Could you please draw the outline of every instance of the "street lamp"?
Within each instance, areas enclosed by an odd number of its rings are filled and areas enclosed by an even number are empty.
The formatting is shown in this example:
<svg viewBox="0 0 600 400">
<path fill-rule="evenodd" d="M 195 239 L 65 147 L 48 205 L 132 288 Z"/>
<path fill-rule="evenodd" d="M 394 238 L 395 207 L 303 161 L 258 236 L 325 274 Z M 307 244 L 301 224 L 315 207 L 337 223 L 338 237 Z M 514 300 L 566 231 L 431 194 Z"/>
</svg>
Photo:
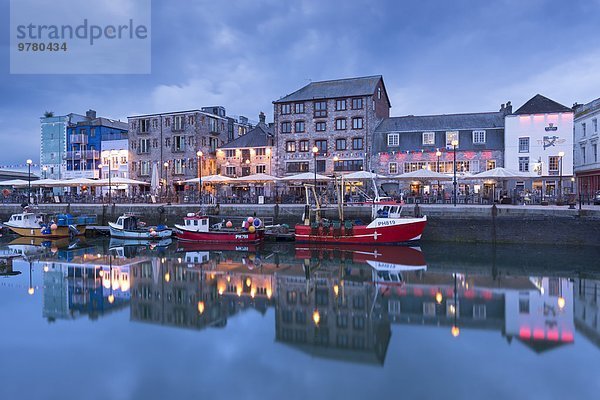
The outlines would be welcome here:
<svg viewBox="0 0 600 400">
<path fill-rule="evenodd" d="M 559 159 L 559 183 L 558 187 L 559 191 L 558 201 L 561 205 L 562 203 L 562 178 L 563 162 L 563 158 L 565 154 L 562 150 L 561 152 L 558 153 Z"/>
<path fill-rule="evenodd" d="M 441 152 L 439 149 L 436 151 L 437 163 L 437 168 L 436 172 L 440 173 L 440 162 Z M 438 183 L 437 188 L 438 198 L 440 198 L 441 194 L 440 185 L 440 181 L 438 178 Z"/>
<path fill-rule="evenodd" d="M 163 165 L 165 169 L 165 196 L 168 196 L 168 170 L 169 164 L 166 160 Z"/>
<path fill-rule="evenodd" d="M 319 148 L 315 145 L 314 147 L 313 145 L 312 151 L 314 158 L 314 187 L 315 193 L 316 195 L 317 181 L 317 177 L 316 179 L 317 171 L 317 155 L 319 151 Z"/>
<path fill-rule="evenodd" d="M 28 158 L 26 162 L 28 166 L 28 204 L 31 200 L 31 170 L 32 160 Z"/>
<path fill-rule="evenodd" d="M 201 203 L 202 201 L 202 168 L 201 164 L 203 155 L 203 151 L 198 150 L 196 154 L 197 156 L 197 170 L 199 182 L 198 185 L 198 190 L 200 198 Z"/>
<path fill-rule="evenodd" d="M 456 206 L 457 202 L 457 180 L 456 175 L 457 171 L 456 164 L 456 148 L 458 145 L 458 141 L 459 140 L 455 139 L 450 143 L 453 147 L 453 159 L 454 157 L 453 166 L 453 205 Z"/>
</svg>

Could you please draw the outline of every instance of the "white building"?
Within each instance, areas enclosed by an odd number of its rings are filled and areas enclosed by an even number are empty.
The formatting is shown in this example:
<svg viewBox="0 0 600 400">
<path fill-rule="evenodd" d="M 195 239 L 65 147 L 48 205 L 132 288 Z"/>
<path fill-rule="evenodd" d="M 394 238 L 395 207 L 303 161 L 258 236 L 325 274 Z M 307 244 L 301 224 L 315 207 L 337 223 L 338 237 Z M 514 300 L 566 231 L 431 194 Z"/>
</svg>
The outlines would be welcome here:
<svg viewBox="0 0 600 400">
<path fill-rule="evenodd" d="M 580 105 L 575 105 L 574 134 L 574 140 L 575 146 L 574 153 L 575 157 L 574 162 L 574 169 L 577 180 L 579 190 L 584 196 L 593 195 L 596 191 L 600 190 L 600 160 L 598 157 L 598 143 L 600 135 L 600 130 L 598 126 L 598 121 L 600 118 L 600 97 L 586 104 Z"/>
<path fill-rule="evenodd" d="M 101 163 L 101 178 L 105 179 L 109 177 L 113 178 L 117 177 L 124 178 L 129 178 L 129 163 L 128 138 L 112 140 L 102 140 L 102 148 L 100 156 Z M 130 188 L 126 185 L 112 187 L 113 193 L 119 190 L 127 190 Z M 102 188 L 102 193 L 107 193 L 109 188 Z"/>
<path fill-rule="evenodd" d="M 540 190 L 546 195 L 558 195 L 561 186 L 564 193 L 570 193 L 572 186 L 571 178 L 573 174 L 573 110 L 541 95 L 537 94 L 512 114 L 506 116 L 505 123 L 505 168 L 537 174 L 539 178 L 534 179 L 532 183 L 525 182 L 517 183 L 517 187 Z M 562 183 L 559 182 L 562 175 Z"/>
</svg>

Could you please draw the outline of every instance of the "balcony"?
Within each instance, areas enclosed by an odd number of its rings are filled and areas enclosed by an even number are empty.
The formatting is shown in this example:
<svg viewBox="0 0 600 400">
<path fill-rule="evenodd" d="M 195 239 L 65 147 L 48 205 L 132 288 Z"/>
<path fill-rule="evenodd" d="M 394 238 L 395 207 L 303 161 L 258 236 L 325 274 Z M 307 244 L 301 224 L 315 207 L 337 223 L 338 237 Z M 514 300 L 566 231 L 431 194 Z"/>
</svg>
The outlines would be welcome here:
<svg viewBox="0 0 600 400">
<path fill-rule="evenodd" d="M 83 134 L 71 134 L 69 138 L 70 142 L 73 144 L 84 144 L 84 145 L 88 143 L 88 139 L 87 135 Z"/>
<path fill-rule="evenodd" d="M 99 151 L 93 150 L 83 150 L 79 151 L 67 151 L 63 157 L 64 160 L 82 160 L 99 159 L 100 155 Z"/>
</svg>

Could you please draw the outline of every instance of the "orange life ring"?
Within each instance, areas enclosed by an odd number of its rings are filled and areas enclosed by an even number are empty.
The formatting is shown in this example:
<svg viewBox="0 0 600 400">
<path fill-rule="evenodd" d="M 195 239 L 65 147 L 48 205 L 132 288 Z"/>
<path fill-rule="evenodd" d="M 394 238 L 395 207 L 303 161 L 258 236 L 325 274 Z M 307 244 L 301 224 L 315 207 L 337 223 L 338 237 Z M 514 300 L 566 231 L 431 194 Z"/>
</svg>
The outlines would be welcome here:
<svg viewBox="0 0 600 400">
<path fill-rule="evenodd" d="M 11 192 L 10 190 L 5 188 L 5 189 L 2 190 L 2 192 L 5 197 L 9 196 Z"/>
</svg>

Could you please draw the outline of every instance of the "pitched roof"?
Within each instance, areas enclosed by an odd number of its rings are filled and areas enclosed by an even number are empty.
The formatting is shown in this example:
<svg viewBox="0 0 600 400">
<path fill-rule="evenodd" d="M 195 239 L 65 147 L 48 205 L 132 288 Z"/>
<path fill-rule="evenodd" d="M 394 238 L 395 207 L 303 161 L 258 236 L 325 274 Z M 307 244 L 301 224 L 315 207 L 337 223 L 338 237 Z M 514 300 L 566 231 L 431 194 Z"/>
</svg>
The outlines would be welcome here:
<svg viewBox="0 0 600 400">
<path fill-rule="evenodd" d="M 273 102 L 274 103 L 279 103 L 295 101 L 304 101 L 318 99 L 325 99 L 357 96 L 370 95 L 374 95 L 377 84 L 384 78 L 380 75 L 373 76 L 350 78 L 324 81 L 312 82 L 298 90 Z"/>
<path fill-rule="evenodd" d="M 530 114 L 543 114 L 548 113 L 569 112 L 573 110 L 546 97 L 539 94 L 537 94 L 518 109 L 513 113 L 517 115 Z"/>
<path fill-rule="evenodd" d="M 256 125 L 257 126 L 245 134 L 224 145 L 218 148 L 223 149 L 240 148 L 261 147 L 265 147 L 270 145 L 268 139 L 273 137 L 273 133 L 272 128 L 263 123 L 260 123 Z"/>
<path fill-rule="evenodd" d="M 399 132 L 422 131 L 457 130 L 466 129 L 479 129 L 504 128 L 504 112 L 487 112 L 485 113 L 447 114 L 437 115 L 415 116 L 412 115 L 399 117 L 393 117 L 384 119 L 376 129 L 376 132 L 386 132 L 397 131 Z"/>
</svg>

